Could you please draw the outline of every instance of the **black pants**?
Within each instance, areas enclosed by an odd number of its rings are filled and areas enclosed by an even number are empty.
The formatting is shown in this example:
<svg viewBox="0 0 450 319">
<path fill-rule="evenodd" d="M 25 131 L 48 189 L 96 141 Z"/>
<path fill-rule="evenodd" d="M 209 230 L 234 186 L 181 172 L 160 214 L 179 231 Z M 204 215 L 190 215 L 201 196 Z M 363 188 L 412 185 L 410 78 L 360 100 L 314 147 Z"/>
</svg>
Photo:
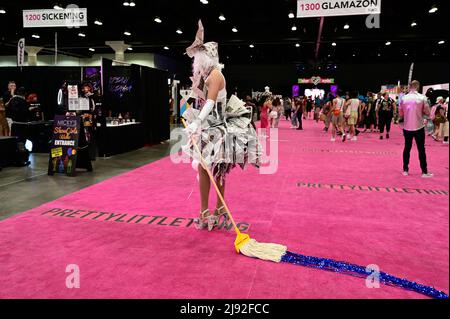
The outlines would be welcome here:
<svg viewBox="0 0 450 319">
<path fill-rule="evenodd" d="M 292 118 L 292 110 L 285 110 L 286 121 L 287 120 L 288 120 Z"/>
<path fill-rule="evenodd" d="M 391 126 L 393 118 L 393 114 L 380 112 L 379 117 L 379 125 L 380 133 L 383 134 L 386 127 L 386 132 L 389 134 L 391 130 Z"/>
<path fill-rule="evenodd" d="M 303 130 L 303 122 L 302 124 L 303 118 L 303 113 L 299 111 L 297 112 L 297 116 L 296 114 L 298 121 L 299 125 L 298 129 L 301 130 Z"/>
<path fill-rule="evenodd" d="M 409 170 L 410 154 L 414 139 L 416 142 L 419 154 L 420 164 L 423 175 L 428 173 L 427 163 L 427 159 L 425 147 L 425 130 L 424 128 L 418 131 L 408 131 L 404 130 L 405 146 L 403 156 L 403 163 L 404 161 L 403 167 L 404 171 L 408 172 Z"/>
</svg>

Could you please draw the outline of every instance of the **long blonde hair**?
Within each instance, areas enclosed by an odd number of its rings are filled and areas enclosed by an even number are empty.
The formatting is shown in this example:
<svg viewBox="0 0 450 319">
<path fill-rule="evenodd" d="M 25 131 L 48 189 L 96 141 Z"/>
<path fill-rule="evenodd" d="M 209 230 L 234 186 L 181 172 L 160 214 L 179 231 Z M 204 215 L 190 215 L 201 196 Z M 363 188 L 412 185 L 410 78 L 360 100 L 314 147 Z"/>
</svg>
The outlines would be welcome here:
<svg viewBox="0 0 450 319">
<path fill-rule="evenodd" d="M 193 71 L 194 77 L 197 76 L 208 76 L 210 72 L 214 69 L 216 69 L 220 71 L 222 71 L 224 67 L 224 65 L 220 63 L 218 58 L 212 58 L 202 51 L 197 51 L 194 56 L 193 67 Z"/>
</svg>

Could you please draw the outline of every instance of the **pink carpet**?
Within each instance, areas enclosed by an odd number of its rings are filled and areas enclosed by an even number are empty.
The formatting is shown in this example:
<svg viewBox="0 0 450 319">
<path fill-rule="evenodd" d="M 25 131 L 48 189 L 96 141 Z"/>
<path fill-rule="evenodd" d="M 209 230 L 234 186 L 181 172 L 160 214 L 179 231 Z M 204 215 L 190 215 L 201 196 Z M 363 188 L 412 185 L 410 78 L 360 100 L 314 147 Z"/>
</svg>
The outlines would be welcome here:
<svg viewBox="0 0 450 319">
<path fill-rule="evenodd" d="M 210 233 L 195 230 L 188 219 L 196 216 L 199 195 L 194 173 L 189 165 L 174 165 L 168 157 L 157 162 L 67 196 L 0 223 L 0 298 L 317 298 L 423 298 L 420 294 L 382 285 L 379 289 L 368 289 L 362 279 L 286 264 L 276 264 L 248 258 L 235 253 L 233 244 L 235 235 L 223 229 Z M 428 139 L 429 167 L 436 177 L 429 180 L 421 180 L 417 152 L 413 150 L 410 177 L 403 177 L 401 158 L 403 140 L 399 129 L 395 128 L 391 141 L 379 141 L 377 134 L 362 134 L 358 142 L 332 143 L 319 125 L 308 121 L 303 132 L 288 129 L 288 123 L 283 121 L 280 131 L 280 166 L 276 175 L 259 175 L 255 169 L 235 170 L 228 180 L 227 198 L 236 218 L 244 229 L 250 224 L 249 233 L 259 241 L 286 244 L 290 251 L 307 255 L 330 258 L 362 265 L 378 265 L 382 271 L 449 292 L 449 197 L 448 147 Z M 66 284 L 66 267 L 74 263 L 80 268 L 80 289 L 67 289 Z"/>
</svg>

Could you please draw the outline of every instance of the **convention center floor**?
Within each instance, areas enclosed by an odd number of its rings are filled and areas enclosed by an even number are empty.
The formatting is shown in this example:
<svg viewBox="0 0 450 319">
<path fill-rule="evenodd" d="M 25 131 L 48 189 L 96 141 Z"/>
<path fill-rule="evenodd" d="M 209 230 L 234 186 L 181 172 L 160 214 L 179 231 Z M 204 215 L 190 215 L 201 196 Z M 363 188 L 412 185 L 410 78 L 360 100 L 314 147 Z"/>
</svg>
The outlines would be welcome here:
<svg viewBox="0 0 450 319">
<path fill-rule="evenodd" d="M 282 263 L 271 263 L 237 254 L 234 249 L 234 232 L 225 225 L 211 232 L 196 230 L 192 221 L 198 214 L 199 194 L 196 175 L 190 164 L 175 164 L 170 160 L 168 144 L 96 162 L 94 174 L 82 173 L 76 178 L 45 176 L 47 157 L 35 156 L 32 168 L 7 169 L 0 173 L 0 248 L 0 298 L 250 298 L 426 298 L 420 294 L 384 285 L 372 288 L 365 279 Z M 330 136 L 321 131 L 323 126 L 307 121 L 304 131 L 293 130 L 283 119 L 278 138 L 278 169 L 275 174 L 265 176 L 250 166 L 244 171 L 236 167 L 227 180 L 226 199 L 240 227 L 259 241 L 285 244 L 291 252 L 379 268 L 383 272 L 442 290 L 448 294 L 449 288 L 449 157 L 448 146 L 427 139 L 429 167 L 435 178 L 421 179 L 417 151 L 413 149 L 409 178 L 402 175 L 403 136 L 399 127 L 393 127 L 392 139 L 380 141 L 378 134 L 361 134 L 357 142 L 330 142 Z M 80 289 L 69 289 L 66 284 L 68 265 L 77 265 L 80 276 Z"/>
</svg>

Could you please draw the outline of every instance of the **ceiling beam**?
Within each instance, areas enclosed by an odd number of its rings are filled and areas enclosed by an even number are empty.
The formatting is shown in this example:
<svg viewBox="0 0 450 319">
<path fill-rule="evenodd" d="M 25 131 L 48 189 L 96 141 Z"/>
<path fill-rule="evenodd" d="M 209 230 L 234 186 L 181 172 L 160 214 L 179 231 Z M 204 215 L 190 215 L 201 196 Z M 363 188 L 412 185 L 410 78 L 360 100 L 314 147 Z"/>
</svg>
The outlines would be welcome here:
<svg viewBox="0 0 450 319">
<path fill-rule="evenodd" d="M 315 54 L 315 59 L 317 63 L 319 57 L 319 53 L 321 41 L 323 29 L 324 23 L 324 17 L 321 17 L 320 20 L 320 22 L 318 34 L 316 45 Z"/>
</svg>

